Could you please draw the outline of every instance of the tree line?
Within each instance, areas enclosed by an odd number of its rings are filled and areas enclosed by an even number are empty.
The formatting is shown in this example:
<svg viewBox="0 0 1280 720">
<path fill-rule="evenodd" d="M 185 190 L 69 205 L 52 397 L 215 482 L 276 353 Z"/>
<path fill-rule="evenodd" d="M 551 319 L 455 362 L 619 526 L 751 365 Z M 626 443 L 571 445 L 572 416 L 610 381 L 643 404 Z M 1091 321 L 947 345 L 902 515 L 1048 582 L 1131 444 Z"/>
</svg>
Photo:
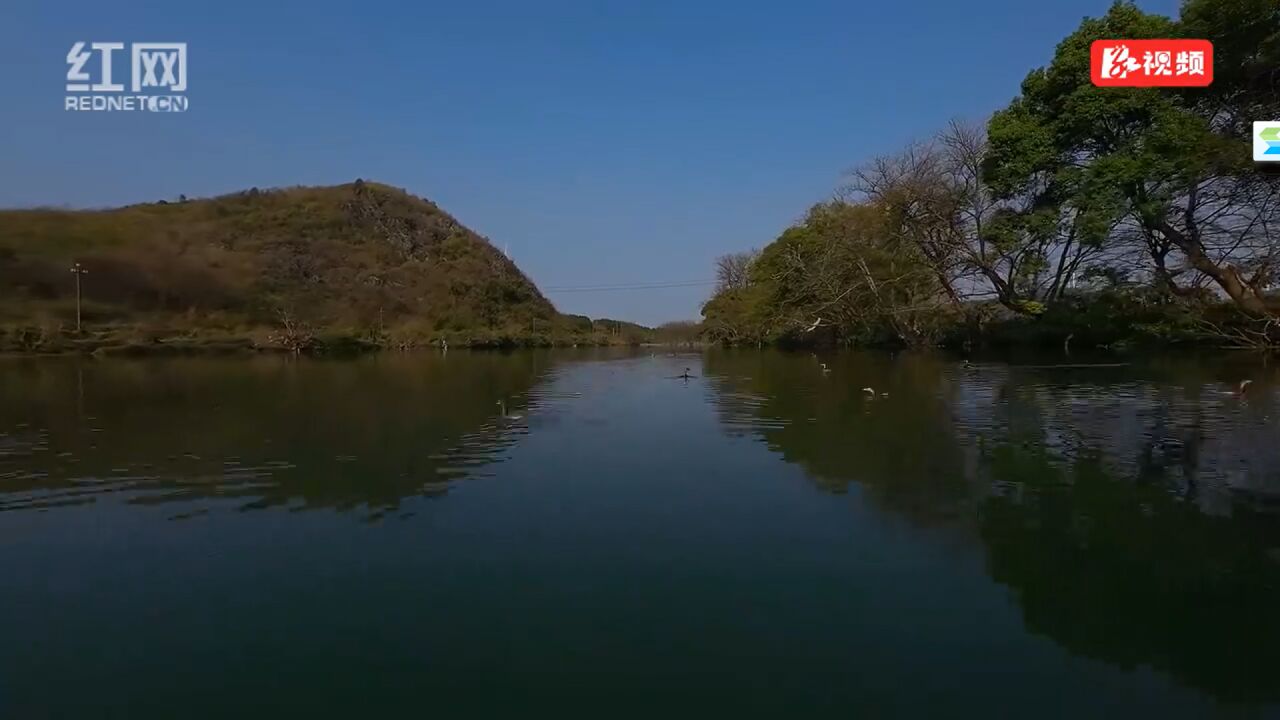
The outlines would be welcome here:
<svg viewBox="0 0 1280 720">
<path fill-rule="evenodd" d="M 1050 65 L 1029 72 L 1017 97 L 982 125 L 954 121 L 932 137 L 862 163 L 849 172 L 831 200 L 817 205 L 763 250 L 724 256 L 717 263 L 717 288 L 703 309 L 705 337 L 729 343 L 803 342 L 884 343 L 913 346 L 952 342 L 1081 338 L 1101 344 L 1147 339 L 1272 345 L 1280 338 L 1280 303 L 1273 298 L 1280 275 L 1280 176 L 1263 172 L 1251 161 L 1252 121 L 1280 119 L 1280 5 L 1271 0 L 1185 0 L 1178 19 L 1143 12 L 1130 2 L 1118 2 L 1101 18 L 1088 18 L 1058 45 Z M 1090 82 L 1090 44 L 1105 38 L 1207 38 L 1214 45 L 1214 81 L 1206 88 L 1098 88 Z"/>
</svg>

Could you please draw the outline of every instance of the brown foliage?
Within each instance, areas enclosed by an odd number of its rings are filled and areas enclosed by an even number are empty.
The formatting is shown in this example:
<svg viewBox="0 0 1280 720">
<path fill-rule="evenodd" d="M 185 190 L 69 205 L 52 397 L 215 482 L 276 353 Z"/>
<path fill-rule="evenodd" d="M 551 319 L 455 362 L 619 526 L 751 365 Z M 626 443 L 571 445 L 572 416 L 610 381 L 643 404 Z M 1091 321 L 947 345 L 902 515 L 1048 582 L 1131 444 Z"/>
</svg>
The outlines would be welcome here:
<svg viewBox="0 0 1280 720">
<path fill-rule="evenodd" d="M 551 319 L 555 309 L 508 258 L 432 203 L 387 186 L 363 181 L 343 186 L 243 192 L 210 199 L 168 204 L 145 204 L 104 211 L 24 210 L 0 212 L 0 298 L 24 314 L 74 301 L 74 281 L 67 268 L 75 261 L 84 264 L 84 301 L 110 308 L 113 315 L 181 314 L 181 323 L 229 313 L 248 326 L 277 326 L 280 308 L 290 308 L 293 322 L 370 331 L 412 321 L 442 328 L 495 327 Z"/>
</svg>

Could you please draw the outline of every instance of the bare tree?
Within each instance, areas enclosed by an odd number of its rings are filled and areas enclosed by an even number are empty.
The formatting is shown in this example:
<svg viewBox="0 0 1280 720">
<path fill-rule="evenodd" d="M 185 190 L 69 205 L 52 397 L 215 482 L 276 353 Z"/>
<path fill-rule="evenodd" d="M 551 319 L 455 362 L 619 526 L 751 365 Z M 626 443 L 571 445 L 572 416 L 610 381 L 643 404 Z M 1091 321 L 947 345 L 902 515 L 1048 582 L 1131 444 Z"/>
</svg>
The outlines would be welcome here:
<svg viewBox="0 0 1280 720">
<path fill-rule="evenodd" d="M 1188 270 L 1212 280 L 1230 299 L 1247 312 L 1262 317 L 1275 315 L 1265 303 L 1265 295 L 1276 279 L 1280 234 L 1280 184 L 1267 176 L 1224 174 L 1207 174 L 1192 180 L 1159 211 L 1140 206 L 1136 216 L 1146 235 L 1155 266 L 1155 275 L 1177 289 L 1175 278 Z M 1182 263 L 1181 271 L 1170 271 L 1165 267 L 1166 257 L 1174 258 Z"/>
<path fill-rule="evenodd" d="M 868 202 L 882 206 L 888 237 L 917 249 L 952 304 L 990 296 L 1015 312 L 1032 312 L 1030 301 L 1048 301 L 1060 296 L 1089 259 L 1100 251 L 1100 245 L 1084 235 L 1078 220 L 1085 215 L 1077 208 L 1066 208 L 1053 204 L 1053 178 L 1045 175 L 1019 196 L 1003 200 L 996 199 L 983 180 L 983 166 L 988 148 L 984 129 L 956 121 L 929 141 L 913 144 L 896 154 L 879 157 L 853 170 L 841 195 L 855 202 Z"/>
<path fill-rule="evenodd" d="M 297 355 L 313 348 L 316 343 L 315 331 L 311 325 L 297 318 L 289 309 L 282 307 L 277 309 L 277 315 L 280 327 L 269 337 L 272 343 Z"/>
<path fill-rule="evenodd" d="M 760 254 L 759 250 L 754 249 L 749 251 L 727 254 L 716 259 L 716 275 L 717 279 L 716 292 L 745 288 L 750 284 L 750 269 Z"/>
</svg>

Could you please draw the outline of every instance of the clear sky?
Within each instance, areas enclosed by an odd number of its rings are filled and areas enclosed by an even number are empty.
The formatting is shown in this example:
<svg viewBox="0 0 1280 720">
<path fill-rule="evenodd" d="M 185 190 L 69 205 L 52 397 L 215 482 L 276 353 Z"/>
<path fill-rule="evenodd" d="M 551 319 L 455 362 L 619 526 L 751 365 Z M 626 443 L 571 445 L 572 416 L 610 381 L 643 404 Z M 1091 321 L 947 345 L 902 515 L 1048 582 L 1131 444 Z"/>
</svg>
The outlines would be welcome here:
<svg viewBox="0 0 1280 720">
<path fill-rule="evenodd" d="M 1104 13 L 1111 0 L 942 0 L 839 2 L 716 0 L 365 2 L 92 2 L 17 2 L 0 11 L 0 64 L 5 82 L 0 107 L 0 206 L 100 207 L 165 198 L 214 195 L 246 188 L 348 182 L 358 177 L 383 181 L 431 199 L 509 254 L 541 287 L 609 285 L 709 279 L 716 255 L 766 244 L 814 203 L 830 196 L 847 167 L 932 132 L 954 117 L 980 120 L 1013 98 L 1026 71 L 1049 61 L 1055 44 L 1086 16 Z M 75 41 L 186 41 L 189 45 L 189 112 L 182 114 L 64 112 L 67 52 Z M 562 311 L 647 322 L 696 318 L 709 287 L 593 293 L 547 293 Z M 1176 0 L 1140 0 L 1143 9 L 1173 15 Z M 127 63 L 121 55 L 116 76 L 127 78 Z"/>
</svg>

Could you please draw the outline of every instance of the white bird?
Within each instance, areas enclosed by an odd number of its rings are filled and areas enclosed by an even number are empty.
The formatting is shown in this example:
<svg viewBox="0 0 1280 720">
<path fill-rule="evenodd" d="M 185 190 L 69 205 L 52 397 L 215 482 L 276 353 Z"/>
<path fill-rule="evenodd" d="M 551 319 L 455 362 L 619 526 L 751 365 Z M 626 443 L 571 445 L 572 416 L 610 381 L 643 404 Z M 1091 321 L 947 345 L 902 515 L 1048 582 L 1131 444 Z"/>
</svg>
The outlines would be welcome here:
<svg viewBox="0 0 1280 720">
<path fill-rule="evenodd" d="M 861 389 L 864 393 L 868 393 L 873 395 L 875 394 L 875 390 L 873 388 L 869 387 L 865 387 Z"/>
<path fill-rule="evenodd" d="M 1219 394 L 1228 396 L 1243 397 L 1245 396 L 1251 383 L 1252 385 L 1252 380 L 1245 379 L 1240 382 L 1234 391 L 1220 391 Z"/>
<path fill-rule="evenodd" d="M 503 418 L 509 420 L 520 420 L 523 416 L 519 414 L 514 414 L 508 415 L 507 412 L 504 400 L 500 400 L 495 404 L 499 404 L 501 412 Z"/>
<path fill-rule="evenodd" d="M 831 371 L 827 366 L 825 363 L 820 363 L 821 369 L 824 374 L 827 374 L 831 372 Z"/>
</svg>

